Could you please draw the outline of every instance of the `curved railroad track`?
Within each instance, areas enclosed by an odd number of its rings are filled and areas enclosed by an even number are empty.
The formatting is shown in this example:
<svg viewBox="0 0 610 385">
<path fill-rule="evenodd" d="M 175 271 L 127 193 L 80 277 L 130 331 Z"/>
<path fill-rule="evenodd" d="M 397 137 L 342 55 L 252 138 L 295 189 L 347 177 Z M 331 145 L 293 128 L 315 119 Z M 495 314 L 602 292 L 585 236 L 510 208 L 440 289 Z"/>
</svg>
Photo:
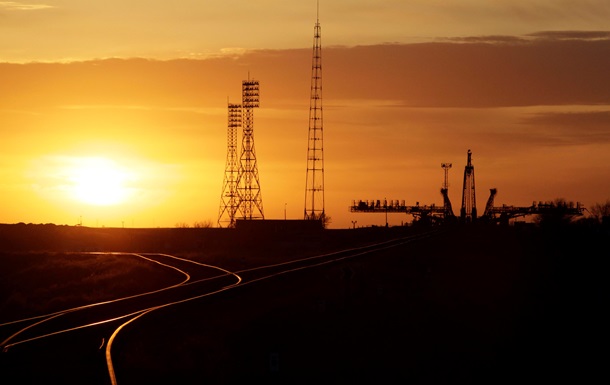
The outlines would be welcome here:
<svg viewBox="0 0 610 385">
<path fill-rule="evenodd" d="M 256 283 L 282 275 L 339 262 L 396 247 L 436 235 L 437 231 L 423 233 L 319 255 L 240 270 L 233 272 L 214 266 L 166 254 L 133 254 L 169 269 L 175 269 L 185 276 L 179 283 L 153 291 L 77 307 L 35 317 L 0 324 L 0 333 L 5 329 L 12 329 L 0 344 L 3 354 L 0 354 L 0 361 L 7 361 L 3 369 L 20 367 L 22 359 L 28 359 L 31 353 L 35 355 L 49 347 L 79 355 L 74 350 L 83 349 L 80 340 L 87 345 L 86 351 L 97 351 L 101 353 L 93 353 L 98 361 L 102 352 L 106 373 L 104 377 L 114 385 L 119 384 L 112 355 L 114 342 L 121 337 L 121 332 L 128 325 L 137 327 L 137 322 L 150 313 L 237 288 L 245 288 Z M 100 373 L 95 376 L 97 383 L 108 383 L 99 379 Z M 200 276 L 193 280 L 194 272 L 198 268 Z M 207 274 L 201 274 L 201 269 L 207 270 Z M 78 338 L 69 338 L 73 334 L 77 334 Z M 81 377 L 74 382 L 84 382 Z M 99 371 L 99 364 L 92 365 Z M 83 366 L 82 371 L 88 370 Z M 70 383 L 69 379 L 63 383 Z"/>
</svg>

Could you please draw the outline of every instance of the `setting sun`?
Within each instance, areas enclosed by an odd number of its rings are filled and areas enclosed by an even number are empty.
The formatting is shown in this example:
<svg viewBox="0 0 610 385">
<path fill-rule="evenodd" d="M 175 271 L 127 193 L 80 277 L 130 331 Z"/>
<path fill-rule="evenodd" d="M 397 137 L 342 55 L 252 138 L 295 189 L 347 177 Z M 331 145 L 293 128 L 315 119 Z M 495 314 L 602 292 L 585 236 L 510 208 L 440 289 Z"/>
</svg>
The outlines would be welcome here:
<svg viewBox="0 0 610 385">
<path fill-rule="evenodd" d="M 105 158 L 82 158 L 80 162 L 67 171 L 69 180 L 72 182 L 72 196 L 81 202 L 94 205 L 111 205 L 124 202 L 130 196 L 130 189 L 124 184 L 129 180 L 130 176 L 129 172 L 123 169 L 113 161 Z"/>
</svg>

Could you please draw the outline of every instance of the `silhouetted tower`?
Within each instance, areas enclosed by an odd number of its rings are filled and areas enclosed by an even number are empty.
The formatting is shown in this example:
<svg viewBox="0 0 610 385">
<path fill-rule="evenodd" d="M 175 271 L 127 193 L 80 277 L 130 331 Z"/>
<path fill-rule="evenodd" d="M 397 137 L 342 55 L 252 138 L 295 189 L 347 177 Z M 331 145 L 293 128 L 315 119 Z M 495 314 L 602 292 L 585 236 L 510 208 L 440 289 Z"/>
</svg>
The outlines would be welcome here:
<svg viewBox="0 0 610 385">
<path fill-rule="evenodd" d="M 242 81 L 242 124 L 243 130 L 240 163 L 237 181 L 237 188 L 239 199 L 239 210 L 243 219 L 264 219 L 262 200 L 255 150 L 254 141 L 253 109 L 259 107 L 259 82 L 251 79 Z"/>
<path fill-rule="evenodd" d="M 497 189 L 495 188 L 491 188 L 490 191 L 490 195 L 487 201 L 483 215 L 483 217 L 487 219 L 491 219 L 493 216 L 494 201 L 497 193 Z"/>
<path fill-rule="evenodd" d="M 474 167 L 471 162 L 471 151 L 469 148 L 467 155 L 467 165 L 465 166 L 464 175 L 463 186 L 462 205 L 460 215 L 461 221 L 465 223 L 474 221 L 477 217 L 475 190 L 475 186 Z"/>
<path fill-rule="evenodd" d="M 441 166 L 444 170 L 444 181 L 443 185 L 441 189 L 441 193 L 443 197 L 444 205 L 444 215 L 446 219 L 455 217 L 450 200 L 448 196 L 448 172 L 452 165 L 451 163 L 442 163 Z"/>
<path fill-rule="evenodd" d="M 314 29 L 313 53 L 312 58 L 311 95 L 310 100 L 308 142 L 305 199 L 304 219 L 320 220 L 324 220 L 325 215 L 324 200 L 324 167 L 323 144 L 323 121 L 322 98 L 322 75 L 321 52 L 321 29 L 318 16 Z"/>
<path fill-rule="evenodd" d="M 448 172 L 452 165 L 451 163 L 441 163 L 441 166 L 444 170 L 444 182 L 442 187 L 444 190 L 448 190 Z"/>
<path fill-rule="evenodd" d="M 241 118 L 242 110 L 240 104 L 234 104 L 228 103 L 227 149 L 226 164 L 221 197 L 218 220 L 219 227 L 235 227 L 235 215 L 239 206 L 239 197 L 237 187 L 237 182 L 239 169 L 238 154 L 238 131 L 241 126 Z"/>
</svg>

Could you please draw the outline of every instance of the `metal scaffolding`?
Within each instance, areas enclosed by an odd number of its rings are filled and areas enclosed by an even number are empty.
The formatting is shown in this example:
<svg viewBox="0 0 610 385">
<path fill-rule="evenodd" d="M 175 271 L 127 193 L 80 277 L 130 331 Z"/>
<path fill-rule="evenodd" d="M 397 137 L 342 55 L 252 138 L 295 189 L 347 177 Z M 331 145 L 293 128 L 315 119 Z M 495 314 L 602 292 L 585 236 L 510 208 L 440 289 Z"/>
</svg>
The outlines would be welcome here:
<svg viewBox="0 0 610 385">
<path fill-rule="evenodd" d="M 242 110 L 240 104 L 234 104 L 228 103 L 227 153 L 226 162 L 218 219 L 218 227 L 235 227 L 235 215 L 239 206 L 239 199 L 237 185 L 239 166 L 237 153 L 238 149 L 238 131 L 241 126 L 242 116 L 241 118 Z"/>
<path fill-rule="evenodd" d="M 259 107 L 259 82 L 254 80 L 244 80 L 242 83 L 242 124 L 243 128 L 242 143 L 239 170 L 237 180 L 237 189 L 239 197 L 239 210 L 243 219 L 264 219 L 262 199 L 257 164 L 254 141 L 254 132 L 253 109 Z"/>
<path fill-rule="evenodd" d="M 462 205 L 460 213 L 460 220 L 465 223 L 476 221 L 477 215 L 475 189 L 474 165 L 472 165 L 471 158 L 472 153 L 470 148 L 467 153 L 467 165 L 465 166 L 463 184 Z"/>
<path fill-rule="evenodd" d="M 323 121 L 322 98 L 322 76 L 321 53 L 321 29 L 318 17 L 314 29 L 314 36 L 312 62 L 311 91 L 309 118 L 307 161 L 304 219 L 316 220 L 320 220 L 324 221 L 325 217 L 324 198 L 324 167 L 323 144 Z"/>
<path fill-rule="evenodd" d="M 451 163 L 441 163 L 441 166 L 444 170 L 444 181 L 443 185 L 441 189 L 441 195 L 443 196 L 444 208 L 445 212 L 444 215 L 445 219 L 451 218 L 455 218 L 450 200 L 448 194 L 448 185 L 449 187 L 448 178 L 448 172 L 452 165 Z"/>
</svg>

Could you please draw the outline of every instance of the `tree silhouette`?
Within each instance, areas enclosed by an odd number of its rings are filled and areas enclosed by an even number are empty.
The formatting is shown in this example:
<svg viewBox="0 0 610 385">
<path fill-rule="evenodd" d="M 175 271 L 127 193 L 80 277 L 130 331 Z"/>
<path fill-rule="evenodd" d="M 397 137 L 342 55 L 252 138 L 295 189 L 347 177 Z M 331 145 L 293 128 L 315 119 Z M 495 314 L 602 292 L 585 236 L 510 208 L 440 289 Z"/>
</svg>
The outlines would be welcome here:
<svg viewBox="0 0 610 385">
<path fill-rule="evenodd" d="M 323 214 L 321 218 L 323 228 L 325 229 L 329 227 L 327 226 L 332 222 L 332 218 L 330 216 Z"/>
<path fill-rule="evenodd" d="M 609 223 L 610 219 L 610 198 L 604 203 L 597 203 L 593 205 L 589 211 L 592 217 L 593 217 L 600 223 Z"/>
</svg>

